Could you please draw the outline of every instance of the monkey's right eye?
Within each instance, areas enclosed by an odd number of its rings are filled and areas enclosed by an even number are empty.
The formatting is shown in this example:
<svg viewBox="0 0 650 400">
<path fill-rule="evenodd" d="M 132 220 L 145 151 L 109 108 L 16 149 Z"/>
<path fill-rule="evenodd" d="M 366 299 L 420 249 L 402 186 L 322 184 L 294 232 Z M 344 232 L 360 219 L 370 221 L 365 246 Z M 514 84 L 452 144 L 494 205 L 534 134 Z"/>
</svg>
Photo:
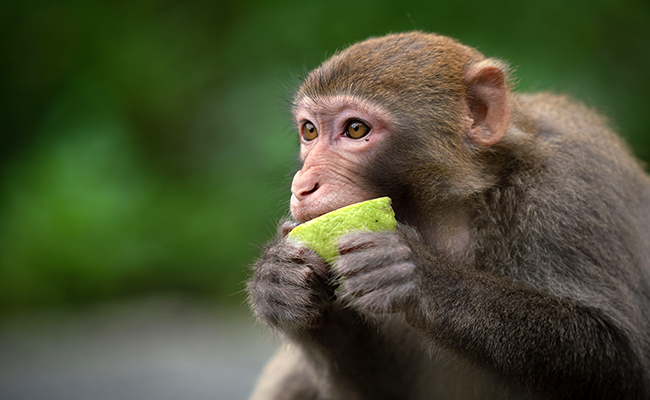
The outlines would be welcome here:
<svg viewBox="0 0 650 400">
<path fill-rule="evenodd" d="M 318 132 L 316 128 L 312 123 L 308 122 L 307 122 L 303 124 L 302 129 L 302 134 L 303 138 L 307 141 L 310 141 L 314 139 L 318 136 Z"/>
</svg>

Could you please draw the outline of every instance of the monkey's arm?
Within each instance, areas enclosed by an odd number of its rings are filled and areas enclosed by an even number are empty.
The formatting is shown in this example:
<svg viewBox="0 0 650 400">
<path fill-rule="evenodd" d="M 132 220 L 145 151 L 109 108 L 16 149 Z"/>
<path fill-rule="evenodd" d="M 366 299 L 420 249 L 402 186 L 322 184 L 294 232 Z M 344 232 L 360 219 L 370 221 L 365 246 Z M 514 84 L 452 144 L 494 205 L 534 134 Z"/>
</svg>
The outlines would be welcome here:
<svg viewBox="0 0 650 400">
<path fill-rule="evenodd" d="M 316 253 L 293 240 L 283 238 L 292 226 L 285 223 L 280 228 L 278 238 L 267 245 L 253 267 L 253 277 L 248 281 L 249 302 L 257 318 L 289 340 L 291 352 L 283 350 L 266 369 L 259 382 L 253 398 L 276 399 L 311 398 L 317 394 L 324 398 L 350 398 L 350 391 L 366 394 L 370 398 L 401 398 L 417 377 L 415 369 L 419 352 L 406 359 L 402 356 L 406 349 L 412 349 L 417 341 L 413 330 L 406 327 L 401 318 L 395 323 L 381 325 L 392 332 L 388 335 L 379 335 L 377 326 L 337 300 L 334 294 L 337 282 L 330 268 Z M 377 378 L 367 379 L 368 374 Z"/>
<path fill-rule="evenodd" d="M 496 372 L 526 389 L 531 389 L 552 398 L 647 398 L 641 361 L 633 349 L 634 345 L 622 326 L 595 307 L 588 307 L 570 299 L 555 297 L 511 280 L 456 265 L 418 240 L 412 232 L 401 233 L 357 234 L 341 239 L 338 269 L 341 275 L 344 300 L 355 309 L 368 315 L 404 311 L 410 324 L 423 331 L 438 344 Z"/>
</svg>

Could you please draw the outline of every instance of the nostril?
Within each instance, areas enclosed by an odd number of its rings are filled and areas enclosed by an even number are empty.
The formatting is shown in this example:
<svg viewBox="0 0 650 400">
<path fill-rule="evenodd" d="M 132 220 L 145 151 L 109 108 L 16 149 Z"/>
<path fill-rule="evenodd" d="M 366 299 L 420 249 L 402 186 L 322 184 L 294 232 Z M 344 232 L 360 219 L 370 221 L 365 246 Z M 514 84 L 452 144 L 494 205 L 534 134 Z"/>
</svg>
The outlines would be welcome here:
<svg viewBox="0 0 650 400">
<path fill-rule="evenodd" d="M 295 191 L 294 194 L 298 200 L 301 200 L 318 190 L 320 184 L 316 183 L 311 189 L 307 190 L 308 189 Z"/>
<path fill-rule="evenodd" d="M 319 188 L 319 184 L 317 182 L 312 189 L 308 191 L 303 192 L 304 195 L 307 195 L 313 193 Z"/>
</svg>

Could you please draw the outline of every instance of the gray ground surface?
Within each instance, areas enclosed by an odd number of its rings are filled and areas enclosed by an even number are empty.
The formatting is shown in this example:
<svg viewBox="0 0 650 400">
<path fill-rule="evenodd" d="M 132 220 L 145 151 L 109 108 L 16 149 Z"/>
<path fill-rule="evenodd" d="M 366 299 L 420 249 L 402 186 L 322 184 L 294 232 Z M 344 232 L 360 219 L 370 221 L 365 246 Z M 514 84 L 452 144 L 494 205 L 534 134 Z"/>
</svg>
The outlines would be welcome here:
<svg viewBox="0 0 650 400">
<path fill-rule="evenodd" d="M 24 400 L 58 399 L 75 400 L 134 399 L 148 400 L 187 399 L 197 400 L 210 399 L 226 400 L 246 398 L 263 366 L 278 345 L 248 314 L 244 306 L 237 310 L 174 299 L 150 299 L 145 301 L 95 306 L 73 312 L 50 312 L 9 318 L 0 322 L 0 400 Z"/>
</svg>

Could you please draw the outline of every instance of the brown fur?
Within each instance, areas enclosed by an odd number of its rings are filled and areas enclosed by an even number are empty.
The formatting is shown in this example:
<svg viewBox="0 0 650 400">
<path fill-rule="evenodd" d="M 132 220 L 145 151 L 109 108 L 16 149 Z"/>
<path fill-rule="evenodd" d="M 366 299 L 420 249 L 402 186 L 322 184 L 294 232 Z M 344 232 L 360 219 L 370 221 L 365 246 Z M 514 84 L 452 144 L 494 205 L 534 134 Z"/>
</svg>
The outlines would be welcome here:
<svg viewBox="0 0 650 400">
<path fill-rule="evenodd" d="M 603 118 L 573 100 L 548 94 L 526 95 L 511 93 L 504 64 L 444 36 L 415 32 L 370 39 L 340 52 L 310 74 L 296 94 L 296 110 L 307 100 L 322 105 L 335 96 L 367 102 L 381 115 L 389 115 L 386 141 L 367 155 L 363 165 L 337 166 L 357 173 L 359 196 L 391 195 L 399 224 L 397 233 L 356 233 L 341 238 L 336 274 L 314 253 L 284 237 L 296 222 L 288 222 L 253 267 L 254 273 L 248 284 L 251 306 L 257 317 L 284 336 L 291 345 L 264 373 L 254 399 L 428 399 L 507 398 L 638 399 L 650 397 L 650 179 Z"/>
</svg>

